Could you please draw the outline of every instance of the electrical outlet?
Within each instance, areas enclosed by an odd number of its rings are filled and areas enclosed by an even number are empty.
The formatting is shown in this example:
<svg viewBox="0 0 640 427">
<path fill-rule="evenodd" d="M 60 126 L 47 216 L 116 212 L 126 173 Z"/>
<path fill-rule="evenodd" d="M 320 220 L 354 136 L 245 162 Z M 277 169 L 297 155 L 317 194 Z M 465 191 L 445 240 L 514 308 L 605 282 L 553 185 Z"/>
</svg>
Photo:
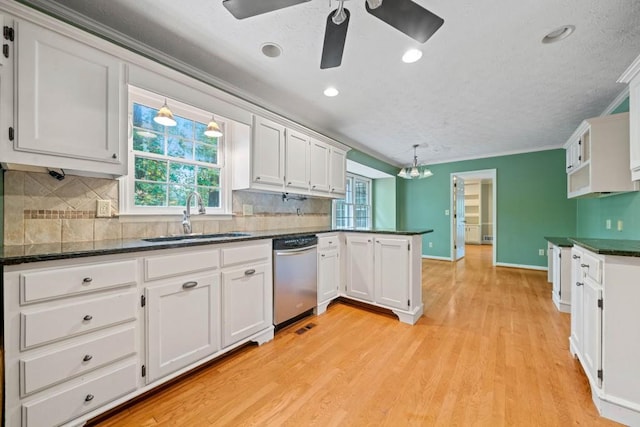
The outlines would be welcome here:
<svg viewBox="0 0 640 427">
<path fill-rule="evenodd" d="M 429 248 L 432 248 L 433 246 L 433 242 L 429 242 L 428 245 Z"/>
<path fill-rule="evenodd" d="M 111 215 L 111 201 L 109 200 L 97 200 L 96 217 L 110 217 Z"/>
<path fill-rule="evenodd" d="M 544 256 L 545 254 L 545 250 L 543 249 L 539 249 L 539 254 L 540 256 Z"/>
<path fill-rule="evenodd" d="M 623 222 L 622 220 L 618 220 L 617 223 L 617 229 L 618 231 L 622 231 L 623 229 Z"/>
<path fill-rule="evenodd" d="M 249 216 L 253 215 L 253 205 L 249 204 L 243 204 L 243 215 L 245 216 Z"/>
<path fill-rule="evenodd" d="M 612 229 L 611 228 L 611 219 L 607 219 L 605 224 L 605 228 L 608 230 Z"/>
</svg>

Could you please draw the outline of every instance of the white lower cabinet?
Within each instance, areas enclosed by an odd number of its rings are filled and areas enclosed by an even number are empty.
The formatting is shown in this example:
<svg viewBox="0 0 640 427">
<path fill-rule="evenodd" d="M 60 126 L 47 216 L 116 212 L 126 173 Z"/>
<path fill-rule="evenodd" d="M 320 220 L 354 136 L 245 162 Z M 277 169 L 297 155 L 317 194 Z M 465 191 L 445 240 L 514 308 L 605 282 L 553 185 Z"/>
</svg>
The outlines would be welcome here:
<svg viewBox="0 0 640 427">
<path fill-rule="evenodd" d="M 551 245 L 551 262 L 550 267 L 552 278 L 552 301 L 559 311 L 569 313 L 571 310 L 572 286 L 571 281 L 571 271 L 572 267 L 571 260 L 571 247 Z"/>
<path fill-rule="evenodd" d="M 346 243 L 345 267 L 346 273 L 345 296 L 392 310 L 399 318 L 404 323 L 414 324 L 422 314 L 423 310 L 421 287 L 421 250 L 422 238 L 418 235 L 411 236 L 351 233 L 345 233 Z"/>
<path fill-rule="evenodd" d="M 147 382 L 152 382 L 170 373 L 187 366 L 219 350 L 220 310 L 219 273 L 171 280 L 167 283 L 146 288 L 147 320 L 147 357 L 148 361 Z"/>
<path fill-rule="evenodd" d="M 338 297 L 341 280 L 340 239 L 339 235 L 336 234 L 332 235 L 318 236 L 318 263 L 318 274 L 317 276 L 318 290 L 317 298 L 318 306 L 315 314 L 320 314 L 324 312 L 331 301 Z"/>
<path fill-rule="evenodd" d="M 600 255 L 579 246 L 574 246 L 573 251 L 571 323 L 570 352 L 578 358 L 590 384 L 594 403 L 602 416 L 627 425 L 640 425 L 640 365 L 640 340 L 638 339 L 640 328 L 640 312 L 637 308 L 637 304 L 640 299 L 640 287 L 637 279 L 640 275 L 640 258 L 631 256 L 620 256 Z"/>
<path fill-rule="evenodd" d="M 223 325 L 222 343 L 223 347 L 228 347 L 272 325 L 272 300 L 272 270 L 271 265 L 263 262 L 229 270 L 222 272 L 222 289 L 223 307 L 222 311 Z"/>
</svg>

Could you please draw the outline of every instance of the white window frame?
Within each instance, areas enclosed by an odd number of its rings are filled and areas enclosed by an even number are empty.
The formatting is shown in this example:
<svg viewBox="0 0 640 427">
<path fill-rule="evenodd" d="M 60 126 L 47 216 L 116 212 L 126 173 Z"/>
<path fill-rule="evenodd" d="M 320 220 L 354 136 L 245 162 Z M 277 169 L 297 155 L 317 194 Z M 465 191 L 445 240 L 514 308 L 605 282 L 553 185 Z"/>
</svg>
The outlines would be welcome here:
<svg viewBox="0 0 640 427">
<path fill-rule="evenodd" d="M 344 199 L 334 199 L 332 205 L 332 227 L 336 228 L 336 212 L 337 202 L 341 201 L 345 201 L 345 203 L 351 211 L 352 224 L 346 228 L 351 229 L 364 229 L 364 230 L 372 228 L 372 179 L 350 173 L 346 173 L 346 180 L 352 180 L 351 193 L 351 201 Z M 364 182 L 367 184 L 368 191 L 367 192 L 367 210 L 368 212 L 367 223 L 365 227 L 355 227 L 356 222 L 355 209 L 356 204 L 355 201 L 355 189 L 357 181 Z"/>
<path fill-rule="evenodd" d="M 133 104 L 136 103 L 160 108 L 166 101 L 173 114 L 207 124 L 211 119 L 212 113 L 146 90 L 129 85 L 128 116 L 128 174 L 120 179 L 120 216 L 135 215 L 182 215 L 186 206 L 136 206 L 134 201 L 135 179 L 135 154 L 133 148 Z M 231 215 L 232 204 L 231 199 L 232 190 L 229 151 L 228 133 L 230 128 L 228 119 L 216 114 L 215 119 L 224 133 L 218 140 L 218 166 L 220 170 L 219 180 L 220 198 L 220 207 L 206 207 L 206 215 Z"/>
</svg>

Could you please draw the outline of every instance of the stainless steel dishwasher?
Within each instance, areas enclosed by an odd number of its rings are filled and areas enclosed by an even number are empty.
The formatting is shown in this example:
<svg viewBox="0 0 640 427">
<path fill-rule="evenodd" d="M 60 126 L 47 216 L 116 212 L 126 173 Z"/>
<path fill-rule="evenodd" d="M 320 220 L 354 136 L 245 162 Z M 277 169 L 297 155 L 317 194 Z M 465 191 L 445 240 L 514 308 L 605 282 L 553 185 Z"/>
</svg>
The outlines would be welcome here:
<svg viewBox="0 0 640 427">
<path fill-rule="evenodd" d="M 286 322 L 314 309 L 317 304 L 317 235 L 306 235 L 273 240 L 273 276 L 274 295 L 273 324 L 277 326 L 285 324 Z"/>
</svg>

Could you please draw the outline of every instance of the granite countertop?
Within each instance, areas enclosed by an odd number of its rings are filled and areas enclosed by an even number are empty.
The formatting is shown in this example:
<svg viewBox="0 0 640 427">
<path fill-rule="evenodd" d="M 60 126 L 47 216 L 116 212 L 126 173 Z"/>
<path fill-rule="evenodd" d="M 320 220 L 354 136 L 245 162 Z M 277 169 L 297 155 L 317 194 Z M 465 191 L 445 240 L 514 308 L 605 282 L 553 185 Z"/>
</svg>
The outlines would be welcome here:
<svg viewBox="0 0 640 427">
<path fill-rule="evenodd" d="M 593 252 L 604 255 L 623 256 L 640 257 L 640 240 L 601 239 L 579 238 L 569 238 L 569 240 L 575 244 L 583 247 Z"/>
<path fill-rule="evenodd" d="M 289 237 L 301 235 L 335 232 L 354 232 L 405 235 L 418 235 L 432 232 L 432 229 L 414 230 L 388 229 L 376 229 L 356 230 L 325 227 L 323 228 L 305 228 L 277 230 L 238 232 L 244 235 L 204 238 L 195 238 L 180 240 L 151 242 L 141 239 L 122 239 L 82 242 L 5 246 L 0 246 L 0 265 L 14 265 L 33 262 L 125 253 L 185 247 L 228 243 L 233 242 Z M 236 232 L 222 232 L 216 234 L 235 234 Z"/>
<path fill-rule="evenodd" d="M 568 240 L 570 239 L 566 237 L 545 237 L 543 238 L 556 246 L 563 247 L 572 247 L 573 245 L 572 241 Z"/>
</svg>

